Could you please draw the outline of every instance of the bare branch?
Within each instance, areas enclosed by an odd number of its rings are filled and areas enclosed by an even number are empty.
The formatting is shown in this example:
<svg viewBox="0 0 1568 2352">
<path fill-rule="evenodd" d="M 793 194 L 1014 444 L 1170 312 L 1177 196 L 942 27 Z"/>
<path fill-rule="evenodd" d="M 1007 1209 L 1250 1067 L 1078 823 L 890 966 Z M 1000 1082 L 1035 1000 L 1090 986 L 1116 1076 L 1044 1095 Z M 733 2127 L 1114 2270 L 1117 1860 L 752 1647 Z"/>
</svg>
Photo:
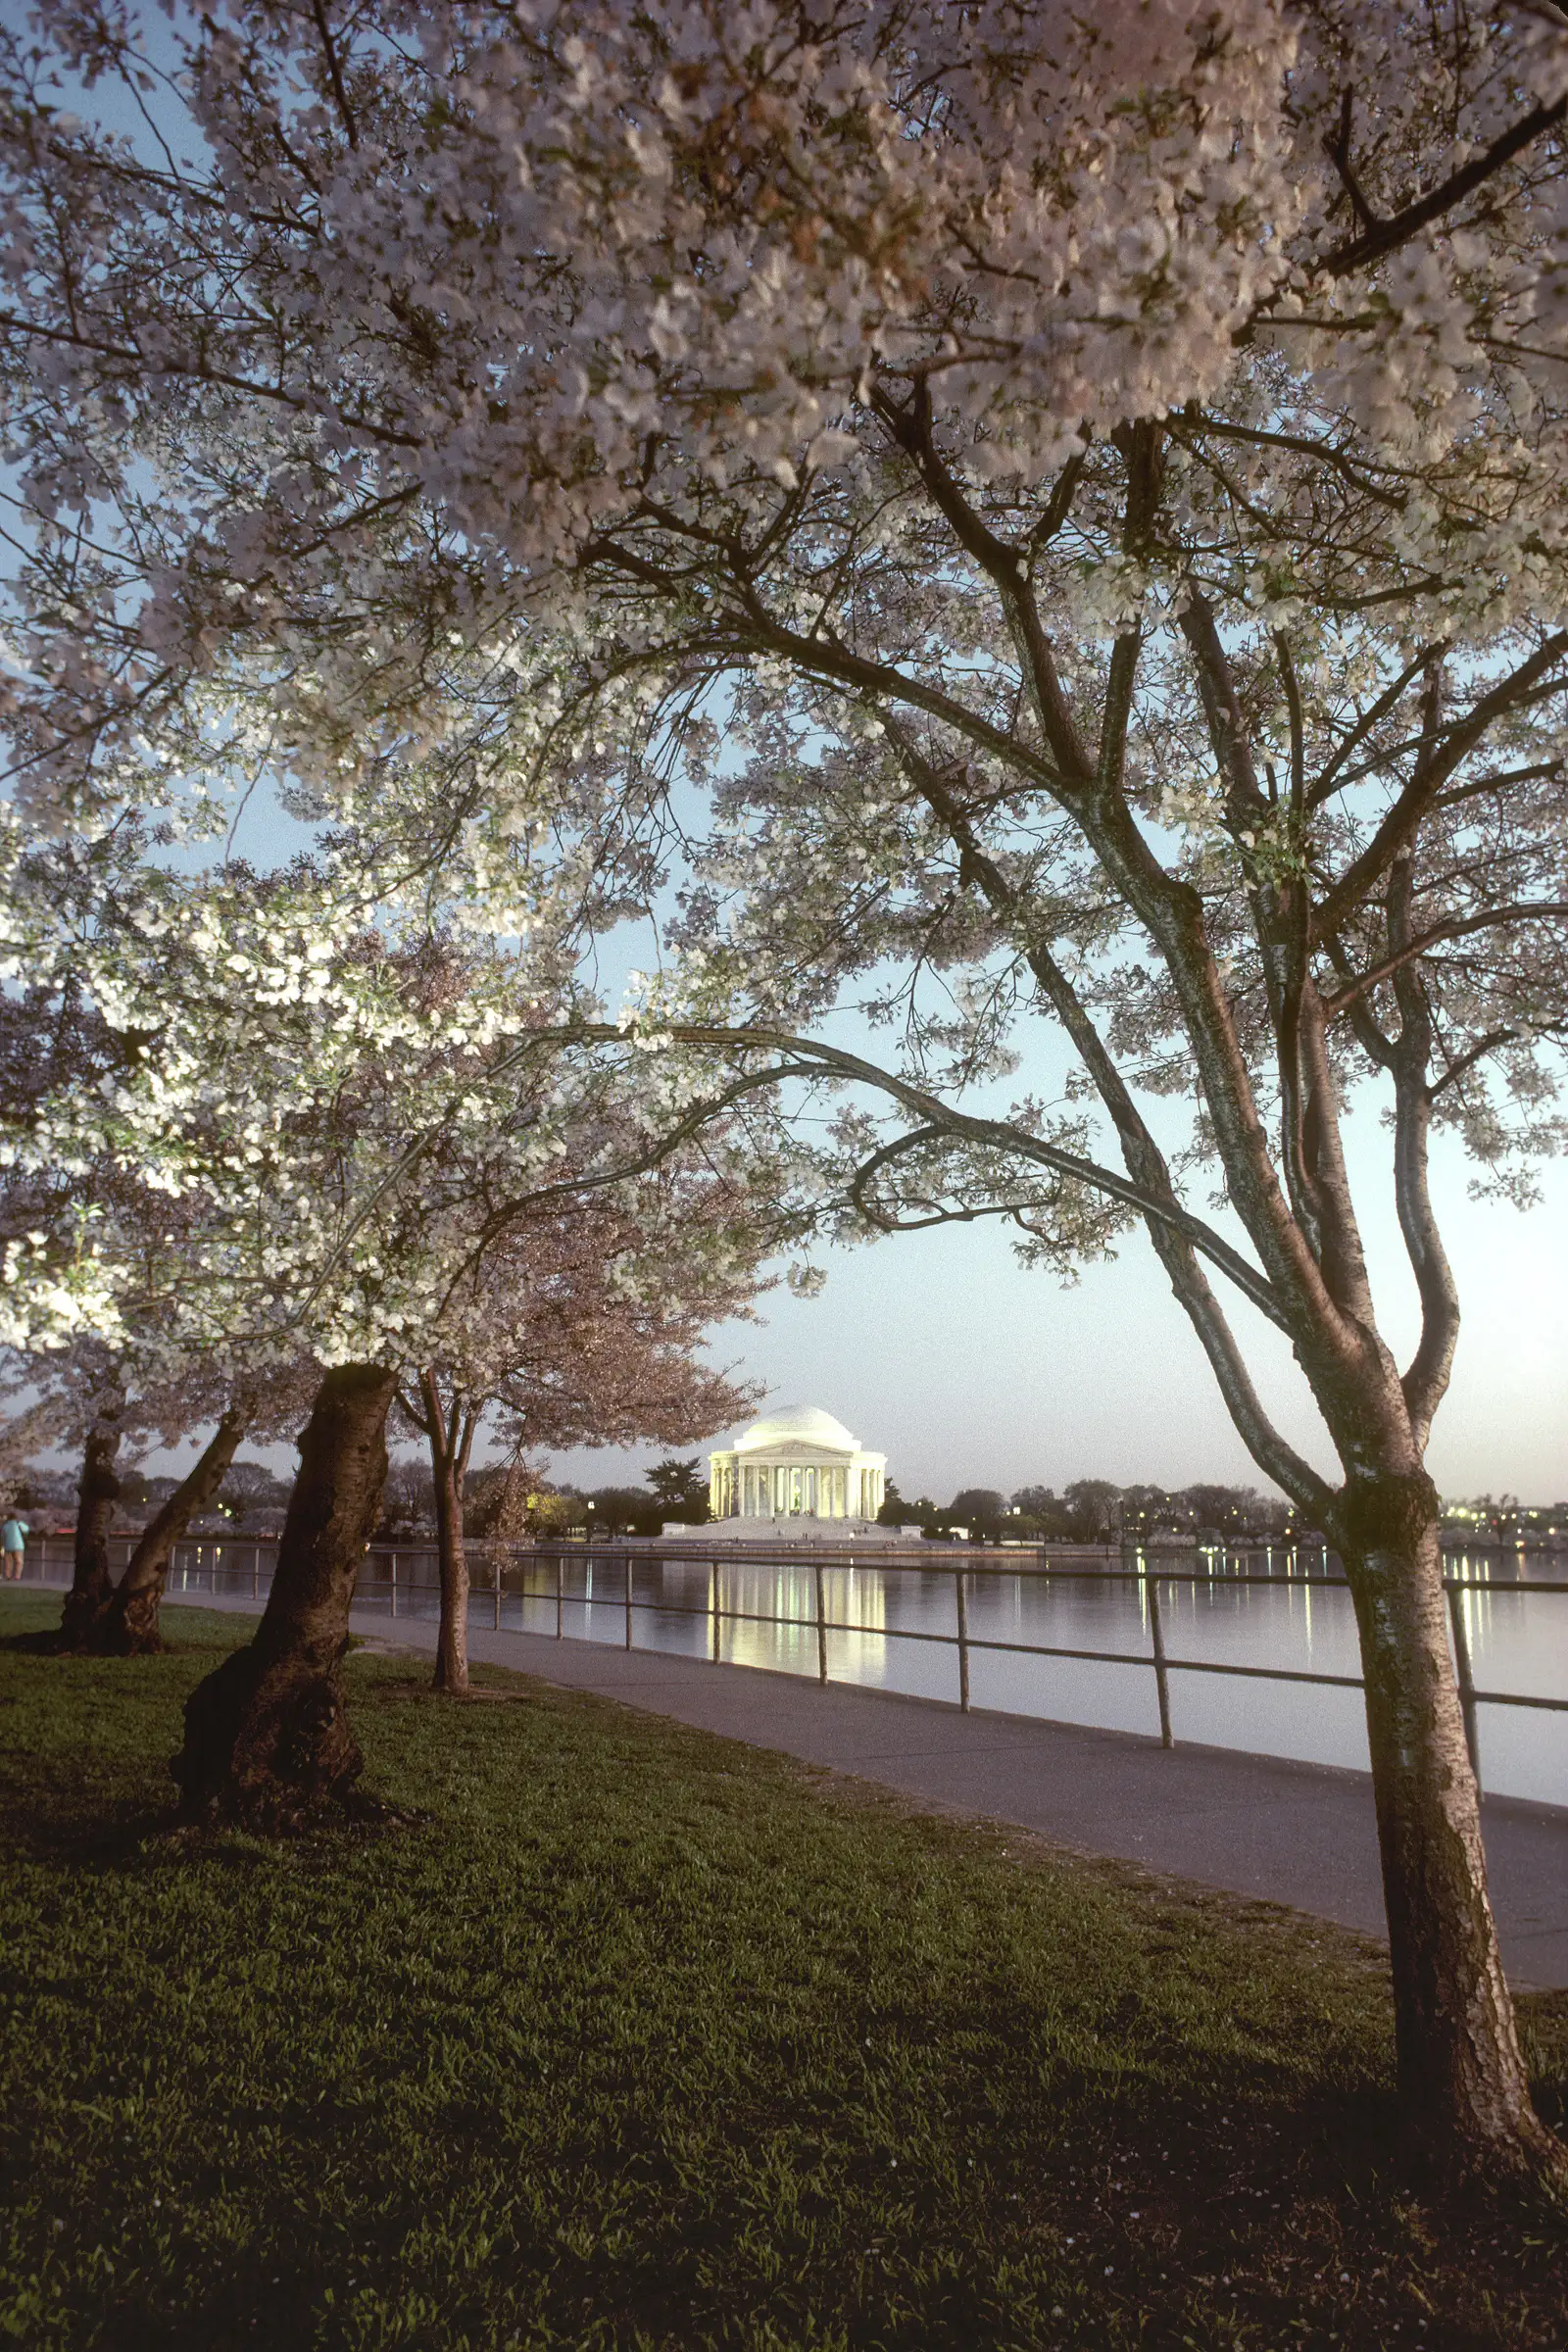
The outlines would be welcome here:
<svg viewBox="0 0 1568 2352">
<path fill-rule="evenodd" d="M 359 145 L 357 125 L 348 98 L 323 0 L 312 0 L 313 15 L 319 36 L 334 100 L 350 148 L 357 150 Z"/>
<path fill-rule="evenodd" d="M 1348 1010 L 1353 1003 L 1440 944 L 1488 929 L 1536 920 L 1568 916 L 1568 901 L 1525 902 L 1489 909 L 1469 917 L 1449 919 L 1411 937 L 1352 980 L 1323 999 L 1325 1011 L 1331 1019 Z"/>
<path fill-rule="evenodd" d="M 1459 1082 L 1484 1058 L 1518 1038 L 1520 1032 L 1512 1027 L 1501 1027 L 1486 1033 L 1460 1056 L 1448 1066 L 1442 1078 L 1432 1083 L 1428 1089 L 1429 1100 L 1434 1102 L 1451 1086 Z"/>
<path fill-rule="evenodd" d="M 1493 723 L 1516 705 L 1557 662 L 1568 649 L 1568 631 L 1558 630 L 1545 639 L 1533 655 L 1477 701 L 1468 714 L 1447 730 L 1441 743 L 1420 759 L 1410 782 L 1392 805 L 1368 844 L 1322 900 L 1314 913 L 1314 933 L 1320 939 L 1327 930 L 1338 929 L 1415 837 L 1442 786 L 1486 734 Z"/>
<path fill-rule="evenodd" d="M 1404 244 L 1489 180 L 1518 154 L 1563 121 L 1568 101 L 1560 100 L 1551 106 L 1538 106 L 1429 192 L 1337 247 L 1309 266 L 1315 271 L 1337 279 L 1375 263 Z"/>
</svg>

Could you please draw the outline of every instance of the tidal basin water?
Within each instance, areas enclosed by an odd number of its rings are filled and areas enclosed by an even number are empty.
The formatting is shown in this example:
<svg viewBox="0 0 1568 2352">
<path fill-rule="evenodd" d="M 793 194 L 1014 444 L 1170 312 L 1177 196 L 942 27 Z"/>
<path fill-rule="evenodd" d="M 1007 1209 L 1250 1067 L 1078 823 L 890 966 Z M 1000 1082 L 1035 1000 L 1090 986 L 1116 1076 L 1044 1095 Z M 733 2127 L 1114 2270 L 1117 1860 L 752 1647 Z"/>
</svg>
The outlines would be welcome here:
<svg viewBox="0 0 1568 2352">
<path fill-rule="evenodd" d="M 971 1706 L 1158 1736 L 1149 1587 L 1110 1572 L 1117 1561 L 1054 1562 L 1047 1575 L 998 1563 L 997 1553 L 936 1544 L 904 1566 L 877 1560 L 820 1565 L 830 1679 L 951 1701 L 958 1698 L 957 1582 L 962 1576 L 968 1627 Z M 1360 1690 L 1185 1671 L 1181 1660 L 1357 1677 L 1359 1664 L 1351 1604 L 1333 1558 L 1264 1550 L 1149 1555 L 1145 1565 L 1158 1592 L 1175 1739 L 1366 1770 L 1368 1760 Z M 494 1552 L 471 1545 L 471 1623 L 626 1645 L 628 1566 L 633 1645 L 814 1677 L 818 1674 L 816 1568 L 808 1553 L 756 1561 L 629 1545 L 564 1549 L 555 1553 L 510 1550 L 496 1593 Z M 1457 1594 L 1476 1690 L 1568 1700 L 1568 1592 L 1539 1589 L 1568 1583 L 1568 1553 L 1449 1553 L 1446 1576 L 1489 1586 Z M 1568 1805 L 1568 1714 L 1481 1703 L 1477 1715 L 1483 1781 L 1487 1791 Z M 176 1550 L 171 1589 L 265 1598 L 276 1544 L 233 1539 L 184 1542 Z M 374 1545 L 360 1579 L 360 1604 L 424 1619 L 438 1614 L 435 1554 L 428 1543 Z M 48 1583 L 70 1583 L 70 1544 L 49 1541 L 29 1555 L 29 1573 Z M 1124 1653 L 1131 1662 L 1100 1663 L 983 1646 L 990 1642 Z"/>
<path fill-rule="evenodd" d="M 965 1577 L 972 1706 L 1156 1735 L 1159 1728 L 1148 1590 L 1104 1573 L 1034 1575 L 968 1563 L 973 1555 L 946 1546 L 930 1566 L 822 1565 L 824 1615 L 836 1629 L 826 1636 L 831 1680 L 952 1700 L 958 1696 L 958 1651 L 948 1643 L 907 1637 L 957 1633 L 956 1576 Z M 1150 1560 L 1158 1591 L 1175 1739 L 1363 1769 L 1368 1763 L 1361 1691 L 1182 1671 L 1180 1659 L 1354 1676 L 1360 1671 L 1348 1592 L 1290 1574 L 1284 1552 L 1232 1552 L 1199 1583 L 1192 1554 Z M 817 1676 L 816 1572 L 809 1559 L 760 1562 L 658 1556 L 638 1547 L 564 1560 L 561 1628 L 569 1637 L 625 1644 L 627 1560 L 632 1582 L 634 1645 L 712 1657 L 716 1586 L 718 1658 L 732 1663 Z M 1532 1584 L 1568 1583 L 1568 1557 L 1489 1553 L 1449 1556 L 1446 1573 L 1494 1586 L 1459 1595 L 1476 1689 L 1568 1699 L 1568 1592 L 1532 1592 Z M 1568 1714 L 1482 1704 L 1477 1713 L 1484 1783 L 1489 1791 L 1568 1804 Z M 502 1596 L 502 1623 L 548 1635 L 557 1629 L 555 1559 L 509 1566 Z M 991 1642 L 1130 1653 L 1137 1663 L 1101 1663 L 984 1648 Z M 493 1597 L 481 1589 L 473 1594 L 474 1622 L 489 1623 Z M 410 1592 L 404 1602 L 423 1612 L 431 1594 Z"/>
</svg>

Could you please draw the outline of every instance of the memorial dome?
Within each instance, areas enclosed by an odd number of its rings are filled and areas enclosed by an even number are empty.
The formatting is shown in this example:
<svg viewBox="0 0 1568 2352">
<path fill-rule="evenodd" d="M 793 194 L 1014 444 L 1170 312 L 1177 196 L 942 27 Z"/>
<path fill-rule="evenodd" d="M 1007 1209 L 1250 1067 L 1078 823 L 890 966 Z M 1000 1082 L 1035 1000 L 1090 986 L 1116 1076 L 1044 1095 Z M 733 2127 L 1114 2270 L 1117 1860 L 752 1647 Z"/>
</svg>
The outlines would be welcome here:
<svg viewBox="0 0 1568 2352">
<path fill-rule="evenodd" d="M 735 1452 L 765 1451 L 782 1446 L 803 1446 L 855 1454 L 858 1449 L 858 1441 L 836 1418 L 820 1408 L 799 1404 L 760 1418 L 735 1441 Z"/>
<path fill-rule="evenodd" d="M 736 1440 L 734 1446 L 710 1455 L 711 1522 L 748 1522 L 753 1531 L 812 1523 L 836 1523 L 842 1531 L 873 1525 L 885 1499 L 886 1455 L 866 1451 L 839 1420 L 820 1408 L 797 1404 L 760 1417 Z"/>
</svg>

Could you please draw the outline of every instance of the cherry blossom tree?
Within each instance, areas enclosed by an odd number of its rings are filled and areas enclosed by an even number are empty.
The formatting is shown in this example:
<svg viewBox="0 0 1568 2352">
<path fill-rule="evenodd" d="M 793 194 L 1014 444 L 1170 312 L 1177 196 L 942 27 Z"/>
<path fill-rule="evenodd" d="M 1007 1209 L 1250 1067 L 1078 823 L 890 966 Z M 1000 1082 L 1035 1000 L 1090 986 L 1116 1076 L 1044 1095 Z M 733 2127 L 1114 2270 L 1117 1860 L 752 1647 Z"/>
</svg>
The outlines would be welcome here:
<svg viewBox="0 0 1568 2352">
<path fill-rule="evenodd" d="M 29 1398 L 18 1424 L 32 1445 L 74 1446 L 81 1453 L 74 1573 L 56 1641 L 66 1650 L 135 1654 L 160 1649 L 159 1611 L 172 1548 L 218 1489 L 247 1432 L 272 1438 L 296 1424 L 314 1367 L 240 1320 L 232 1351 L 213 1315 L 211 1270 L 195 1325 L 192 1293 L 170 1279 L 173 1265 L 189 1266 L 215 1241 L 212 1188 L 172 1182 L 166 1160 L 146 1164 L 103 1111 L 146 1054 L 151 1037 L 112 1020 L 80 960 L 47 957 L 0 1000 L 1 1225 L 11 1255 L 0 1305 L 14 1348 L 8 1386 Z M 123 1447 L 158 1438 L 169 1446 L 215 1419 L 214 1435 L 140 1536 L 118 1583 L 112 1576 L 108 1549 Z M 79 875 L 31 860 L 25 886 L 44 889 L 49 920 L 68 922 L 85 912 Z M 94 910 L 92 961 L 102 963 L 116 908 L 102 898 Z"/>
<path fill-rule="evenodd" d="M 235 1421 L 224 1394 L 222 1435 L 207 1480 L 201 1463 L 149 1528 L 118 1592 L 110 1575 L 109 1535 L 120 1488 L 118 1464 L 123 1443 L 158 1429 L 169 1443 L 182 1437 L 192 1404 L 200 1420 L 213 1402 L 214 1370 L 203 1365 L 182 1392 L 159 1344 L 118 1349 L 93 1333 L 85 1318 L 109 1307 L 102 1244 L 94 1238 L 84 1285 L 79 1278 L 85 1236 L 108 1219 L 122 1237 L 134 1230 L 145 1250 L 148 1226 L 159 1239 L 180 1212 L 100 1152 L 37 1149 L 64 1098 L 116 1083 L 126 1050 L 72 976 L 60 985 L 32 976 L 0 999 L 0 1097 L 5 1112 L 4 1165 L 0 1167 L 0 1225 L 8 1250 L 3 1310 L 12 1340 L 42 1336 L 46 1345 L 13 1354 L 6 1385 L 28 1399 L 14 1426 L 14 1442 L 74 1446 L 81 1456 L 72 1579 L 57 1642 L 65 1649 L 158 1647 L 157 1608 L 170 1548 L 223 1470 L 255 1407 L 252 1401 Z M 160 1306 L 144 1296 L 132 1310 L 133 1323 L 161 1322 Z M 138 1355 L 153 1367 L 151 1390 L 136 1380 Z M 110 1317 L 118 1329 L 122 1300 Z"/>
<path fill-rule="evenodd" d="M 399 1390 L 402 1411 L 428 1444 L 435 1493 L 442 1607 L 433 1684 L 439 1690 L 466 1690 L 467 1564 L 464 1542 L 464 1484 L 476 1435 L 487 1416 L 513 1457 L 582 1445 L 692 1442 L 742 1417 L 759 1395 L 702 1363 L 697 1352 L 708 1325 L 745 1313 L 760 1283 L 757 1265 L 781 1236 L 758 1209 L 759 1170 L 717 1163 L 722 1141 L 710 1130 L 698 1156 L 674 1154 L 622 1189 L 575 1198 L 564 1191 L 508 1225 L 488 1244 L 450 1301 L 428 1354 Z M 621 1133 L 611 1153 L 629 1163 L 643 1143 L 621 1110 Z M 573 1155 L 592 1165 L 594 1136 L 574 1135 Z"/>
<path fill-rule="evenodd" d="M 69 1044 L 30 1061 L 9 1106 L 10 1215 L 56 1220 L 29 1226 L 45 1265 L 64 1261 L 72 1220 L 90 1209 L 103 1306 L 89 1337 L 75 1290 L 13 1283 L 8 1311 L 86 1449 L 76 1569 L 61 1635 L 71 1647 L 147 1645 L 176 1520 L 220 1480 L 249 1418 L 287 1413 L 310 1370 L 318 1384 L 268 1607 L 255 1642 L 193 1694 L 177 1775 L 187 1809 L 286 1827 L 350 1794 L 360 1758 L 345 1719 L 340 1670 L 353 1589 L 385 1476 L 387 1416 L 405 1369 L 474 1384 L 514 1415 L 550 1401 L 544 1335 L 564 1346 L 560 1307 L 552 1314 L 545 1230 L 599 1194 L 619 1204 L 584 1221 L 580 1249 L 595 1249 L 601 1320 L 618 1285 L 621 1335 L 639 1335 L 643 1368 L 691 1347 L 700 1315 L 747 1296 L 766 1225 L 743 1225 L 751 1147 L 714 1124 L 712 1104 L 686 1097 L 657 1056 L 574 1056 L 558 1027 L 572 1004 L 553 943 L 510 950 L 413 923 L 352 924 L 341 867 L 329 860 L 268 879 L 235 868 L 189 883 L 123 854 L 96 872 L 79 926 L 60 919 L 72 893 L 44 886 L 81 854 L 72 843 L 35 846 L 13 878 L 8 909 L 13 963 L 26 951 L 29 986 L 0 1016 L 17 1033 L 70 1004 Z M 118 1589 L 107 1568 L 117 1452 L 133 1417 L 160 1427 L 218 1411 L 218 1427 L 181 1496 L 154 1523 Z M 742 1400 L 726 1383 L 685 1366 L 684 1414 L 722 1419 Z M 655 1435 L 681 1417 L 665 1364 L 665 1393 L 642 1407 Z M 574 1342 L 581 1378 L 595 1335 Z"/>
<path fill-rule="evenodd" d="M 461 1472 L 483 1388 L 507 1418 L 532 1412 L 552 1386 L 537 1349 L 552 1314 L 528 1290 L 498 1297 L 500 1282 L 529 1271 L 528 1225 L 602 1193 L 620 1203 L 627 1275 L 654 1284 L 654 1256 L 644 1233 L 634 1255 L 625 1229 L 648 1216 L 637 1190 L 695 1131 L 711 1131 L 718 1106 L 639 1079 L 636 1092 L 599 1063 L 564 1074 L 557 1038 L 548 1058 L 509 1041 L 471 1066 L 473 1007 L 448 956 L 436 953 L 410 975 L 422 1015 L 443 1018 L 420 1068 L 404 1030 L 396 1063 L 355 1070 L 352 1107 L 340 1093 L 331 1102 L 329 1168 L 343 1167 L 340 1249 L 310 1292 L 311 1322 L 353 1335 L 353 1348 L 333 1362 L 322 1338 L 313 1344 L 328 1364 L 306 1427 L 267 1609 L 253 1642 L 223 1662 L 186 1702 L 184 1746 L 173 1766 L 188 1815 L 241 1819 L 270 1830 L 296 1828 L 329 1807 L 359 1806 L 360 1751 L 348 1724 L 340 1674 L 359 1565 L 378 1514 L 387 1469 L 386 1425 L 403 1378 L 415 1372 L 419 1386 L 411 1405 L 430 1438 L 443 1529 L 443 1634 L 436 1674 L 442 1689 L 466 1684 L 466 1569 L 462 1546 Z M 758 1243 L 713 1242 L 706 1270 L 701 1237 L 688 1221 L 683 1240 L 693 1261 L 683 1281 L 663 1271 L 665 1331 L 691 1345 L 692 1299 L 731 1306 L 754 1286 Z M 682 1402 L 710 1426 L 740 1401 L 737 1391 L 687 1366 Z M 659 1354 L 657 1304 L 640 1328 L 643 1365 Z M 676 1405 L 653 1396 L 626 1416 L 645 1426 Z M 674 1181 L 690 1217 L 704 1186 Z M 594 1337 L 585 1330 L 574 1341 L 581 1366 Z M 735 1217 L 734 1177 L 725 1177 L 726 1210 Z M 450 1072 L 454 1032 L 466 1066 Z M 569 1354 L 552 1375 L 559 1386 L 571 1370 Z M 623 1298 L 620 1325 L 638 1326 Z"/>
<path fill-rule="evenodd" d="M 1049 1257 L 1142 1221 L 1254 1460 L 1337 1543 L 1356 1599 L 1387 1900 L 1401 2083 L 1412 2119 L 1451 2158 L 1563 2174 L 1562 2151 L 1531 2110 L 1486 1890 L 1478 1807 L 1446 1646 L 1428 1440 L 1457 1344 L 1458 1303 L 1430 1192 L 1429 1135 L 1449 1122 L 1504 1187 L 1553 1145 L 1563 1000 L 1560 760 L 1568 663 L 1564 17 L 1546 0 L 1478 9 L 1394 0 L 1111 0 L 1079 16 L 1048 0 L 888 7 L 663 5 L 236 7 L 184 25 L 178 90 L 107 6 L 57 0 L 40 48 L 11 47 L 3 158 L 14 211 L 0 327 L 23 509 L 11 674 L 18 787 L 51 811 L 117 808 L 139 733 L 179 759 L 266 708 L 277 757 L 371 820 L 378 765 L 417 733 L 443 796 L 388 799 L 387 824 L 480 868 L 538 820 L 534 785 L 549 766 L 658 864 L 658 785 L 709 786 L 719 821 L 691 880 L 681 978 L 647 999 L 648 1030 L 769 1082 L 773 1054 L 880 1094 L 907 1123 L 844 1143 L 852 1203 L 875 1224 L 1003 1208 Z M 1340 1130 L 1348 1091 L 1375 1077 L 1393 1105 L 1392 1188 L 1423 1312 L 1419 1347 L 1400 1366 L 1380 1327 Z M 1039 1015 L 1078 1056 L 1077 1108 L 984 1118 L 958 1098 Z M 1330 1477 L 1271 1423 L 1215 1278 L 1287 1336 L 1322 1417 Z M 867 970 L 908 1052 L 878 1065 L 809 1031 Z M 59 102 L 146 73 L 147 138 L 109 134 Z M 935 1019 L 889 973 L 956 974 L 952 1007 Z M 1192 1207 L 1182 1177 L 1206 1162 L 1224 1190 L 1228 1222 Z M 1159 1097 L 1191 1106 L 1190 1143 L 1159 1142 Z M 711 761 L 713 713 L 732 718 L 729 763 Z"/>
<path fill-rule="evenodd" d="M 168 1348 L 112 1349 L 96 1340 L 78 1340 L 67 1348 L 14 1358 L 8 1386 L 27 1392 L 27 1403 L 0 1440 L 8 1453 L 44 1446 L 73 1446 L 80 1456 L 73 1577 L 53 1645 L 74 1654 L 144 1655 L 162 1650 L 160 1612 L 172 1548 L 218 1492 L 244 1438 L 271 1442 L 293 1431 L 320 1376 L 309 1359 L 276 1362 L 237 1377 L 219 1351 L 194 1357 L 180 1376 L 172 1371 Z M 155 1442 L 172 1447 L 210 1424 L 211 1430 L 193 1462 L 140 1532 L 118 1580 L 110 1565 L 109 1539 L 122 1487 L 122 1456 Z M 139 1359 L 158 1365 L 150 1383 L 138 1379 Z"/>
</svg>

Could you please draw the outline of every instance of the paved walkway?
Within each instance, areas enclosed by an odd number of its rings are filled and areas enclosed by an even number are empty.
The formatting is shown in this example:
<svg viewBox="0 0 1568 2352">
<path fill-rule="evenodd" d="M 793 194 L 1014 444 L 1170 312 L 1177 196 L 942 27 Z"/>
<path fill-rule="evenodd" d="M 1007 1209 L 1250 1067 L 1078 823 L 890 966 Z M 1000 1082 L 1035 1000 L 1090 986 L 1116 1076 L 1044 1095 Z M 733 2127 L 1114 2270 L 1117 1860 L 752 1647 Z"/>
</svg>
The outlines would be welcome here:
<svg viewBox="0 0 1568 2352">
<path fill-rule="evenodd" d="M 1378 1936 L 1384 1931 L 1371 1782 L 1366 1774 L 1197 1744 L 1163 1751 L 1153 1739 L 987 1711 L 964 1714 L 954 1704 L 674 1655 L 476 1627 L 469 1634 L 470 1656 L 888 1786 L 922 1805 L 1007 1822 L 1078 1850 L 1129 1860 L 1161 1873 L 1301 1909 Z M 1568 1987 L 1568 1809 L 1493 1795 L 1483 1802 L 1492 1889 L 1509 1979 L 1520 1987 Z M 361 1608 L 352 1616 L 356 1633 L 413 1652 L 434 1652 L 435 1624 Z M 189 1594 L 168 1599 L 254 1612 L 255 1603 Z"/>
</svg>

